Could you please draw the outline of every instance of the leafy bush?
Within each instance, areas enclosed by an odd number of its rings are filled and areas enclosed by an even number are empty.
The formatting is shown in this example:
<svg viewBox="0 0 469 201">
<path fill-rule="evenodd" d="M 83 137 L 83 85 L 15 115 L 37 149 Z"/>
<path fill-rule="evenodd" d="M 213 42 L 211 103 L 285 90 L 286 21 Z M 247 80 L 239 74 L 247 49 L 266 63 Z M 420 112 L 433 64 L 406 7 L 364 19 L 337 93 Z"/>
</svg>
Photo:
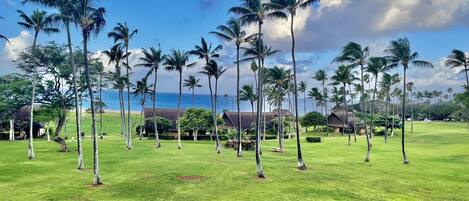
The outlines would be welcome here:
<svg viewBox="0 0 469 201">
<path fill-rule="evenodd" d="M 167 133 L 172 126 L 172 124 L 171 120 L 168 119 L 163 117 L 156 117 L 157 125 L 159 134 L 166 133 Z M 153 135 L 154 137 L 155 133 L 154 122 L 154 118 L 149 118 L 145 120 L 145 132 L 144 136 Z M 138 134 L 141 126 L 137 126 L 136 130 Z"/>
<path fill-rule="evenodd" d="M 321 137 L 313 136 L 308 136 L 307 138 L 306 136 L 306 141 L 310 143 L 321 143 Z"/>
<path fill-rule="evenodd" d="M 394 116 L 394 120 L 393 118 L 390 114 L 387 118 L 387 124 L 388 128 L 391 128 L 394 121 L 394 128 L 400 128 L 401 124 L 401 120 L 399 116 Z M 385 127 L 386 125 L 386 117 L 385 115 L 382 115 L 375 117 L 374 122 L 374 126 Z"/>
<path fill-rule="evenodd" d="M 213 127 L 213 119 L 211 111 L 209 110 L 204 109 L 200 108 L 190 108 L 192 109 L 188 109 L 180 119 L 181 129 L 185 131 L 202 131 L 211 130 Z M 224 123 L 221 117 L 217 117 L 217 125 L 221 125 Z"/>
</svg>

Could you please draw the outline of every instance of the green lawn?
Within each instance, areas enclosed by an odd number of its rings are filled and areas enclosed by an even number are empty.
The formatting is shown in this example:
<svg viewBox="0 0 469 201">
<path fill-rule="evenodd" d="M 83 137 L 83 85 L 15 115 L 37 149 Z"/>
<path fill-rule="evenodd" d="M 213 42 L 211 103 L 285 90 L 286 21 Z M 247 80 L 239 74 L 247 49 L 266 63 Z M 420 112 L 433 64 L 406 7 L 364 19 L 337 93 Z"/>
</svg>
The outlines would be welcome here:
<svg viewBox="0 0 469 201">
<path fill-rule="evenodd" d="M 76 171 L 76 142 L 68 142 L 72 151 L 60 154 L 58 144 L 41 140 L 35 140 L 36 160 L 31 161 L 27 159 L 27 141 L 0 142 L 0 200 L 465 200 L 469 198 L 469 133 L 463 123 L 416 123 L 414 133 L 408 135 L 408 155 L 411 163 L 407 166 L 402 164 L 399 135 L 392 138 L 388 144 L 384 144 L 382 137 L 375 137 L 370 163 L 363 162 L 366 150 L 365 138 L 360 137 L 358 142 L 348 146 L 346 137 L 326 137 L 321 144 L 311 144 L 302 139 L 303 151 L 308 170 L 300 171 L 296 169 L 296 148 L 294 139 L 286 142 L 287 153 L 275 153 L 268 151 L 277 144 L 275 140 L 263 142 L 264 152 L 262 160 L 267 179 L 256 179 L 254 152 L 245 152 L 244 158 L 237 158 L 233 150 L 225 149 L 218 156 L 215 152 L 214 142 L 198 142 L 184 141 L 182 150 L 176 149 L 176 141 L 162 141 L 163 148 L 157 150 L 153 148 L 154 141 L 134 141 L 134 150 L 125 150 L 124 141 L 119 134 L 120 127 L 117 114 L 105 114 L 104 126 L 108 135 L 100 142 L 100 168 L 104 185 L 97 187 L 92 186 L 92 153 L 91 140 L 87 137 L 84 144 L 86 171 Z M 73 121 L 70 119 L 68 128 L 69 136 L 73 135 Z M 89 125 L 88 115 L 83 125 Z"/>
</svg>

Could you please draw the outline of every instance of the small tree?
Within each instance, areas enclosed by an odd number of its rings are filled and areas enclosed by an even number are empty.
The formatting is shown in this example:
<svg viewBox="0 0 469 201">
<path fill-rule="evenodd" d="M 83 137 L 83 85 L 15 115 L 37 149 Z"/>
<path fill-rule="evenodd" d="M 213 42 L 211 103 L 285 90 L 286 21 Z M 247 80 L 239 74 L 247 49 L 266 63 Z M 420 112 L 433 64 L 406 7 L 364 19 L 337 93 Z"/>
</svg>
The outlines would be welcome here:
<svg viewBox="0 0 469 201">
<path fill-rule="evenodd" d="M 302 118 L 301 119 L 301 124 L 307 128 L 308 127 L 312 126 L 316 129 L 319 126 L 324 125 L 325 120 L 326 122 L 326 118 L 323 114 L 316 112 L 309 112 Z"/>
</svg>

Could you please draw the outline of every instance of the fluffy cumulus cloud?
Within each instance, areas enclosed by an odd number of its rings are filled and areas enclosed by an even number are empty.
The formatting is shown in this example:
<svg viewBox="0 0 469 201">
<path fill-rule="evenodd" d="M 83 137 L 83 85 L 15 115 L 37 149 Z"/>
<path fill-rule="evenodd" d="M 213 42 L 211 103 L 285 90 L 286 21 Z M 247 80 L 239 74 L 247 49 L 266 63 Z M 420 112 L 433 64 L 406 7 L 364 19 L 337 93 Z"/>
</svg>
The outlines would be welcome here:
<svg viewBox="0 0 469 201">
<path fill-rule="evenodd" d="M 21 31 L 21 32 L 18 36 L 11 38 L 10 39 L 9 37 L 10 43 L 5 43 L 2 54 L 0 57 L 0 64 L 2 64 L 0 67 L 0 74 L 5 74 L 14 72 L 18 71 L 14 67 L 13 61 L 17 59 L 20 53 L 24 51 L 27 47 L 31 46 L 33 39 L 30 33 L 26 31 Z"/>
<path fill-rule="evenodd" d="M 469 25 L 469 21 L 465 20 L 469 17 L 469 0 L 397 0 L 389 1 L 375 0 L 365 1 L 343 0 L 322 0 L 321 5 L 305 10 L 299 11 L 295 19 L 295 27 L 297 38 L 298 50 L 303 51 L 323 51 L 337 48 L 349 41 L 369 41 L 392 35 L 396 33 L 416 31 L 426 31 L 441 30 L 456 25 Z M 290 46 L 290 38 L 288 26 L 290 22 L 285 20 L 271 20 L 265 23 L 264 28 L 267 38 L 276 48 L 285 49 Z M 249 30 L 255 29 L 253 26 Z"/>
<path fill-rule="evenodd" d="M 410 81 L 415 83 L 415 85 L 419 87 L 419 90 L 440 90 L 444 91 L 449 88 L 453 88 L 459 91 L 465 83 L 464 75 L 461 72 L 462 69 L 453 68 L 453 69 L 449 68 L 444 65 L 446 58 L 442 58 L 432 63 L 435 65 L 433 68 L 412 67 L 412 69 L 409 73 Z"/>
</svg>

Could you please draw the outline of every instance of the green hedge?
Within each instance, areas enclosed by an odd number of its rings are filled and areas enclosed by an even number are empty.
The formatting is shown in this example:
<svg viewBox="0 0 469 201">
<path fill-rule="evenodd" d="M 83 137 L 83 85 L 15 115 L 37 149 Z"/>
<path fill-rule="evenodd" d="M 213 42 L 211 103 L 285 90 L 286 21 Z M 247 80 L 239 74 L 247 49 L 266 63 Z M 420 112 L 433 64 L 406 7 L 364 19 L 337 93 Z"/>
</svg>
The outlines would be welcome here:
<svg viewBox="0 0 469 201">
<path fill-rule="evenodd" d="M 308 136 L 307 138 L 306 136 L 306 141 L 310 143 L 321 143 L 321 137 L 313 136 Z"/>
</svg>

